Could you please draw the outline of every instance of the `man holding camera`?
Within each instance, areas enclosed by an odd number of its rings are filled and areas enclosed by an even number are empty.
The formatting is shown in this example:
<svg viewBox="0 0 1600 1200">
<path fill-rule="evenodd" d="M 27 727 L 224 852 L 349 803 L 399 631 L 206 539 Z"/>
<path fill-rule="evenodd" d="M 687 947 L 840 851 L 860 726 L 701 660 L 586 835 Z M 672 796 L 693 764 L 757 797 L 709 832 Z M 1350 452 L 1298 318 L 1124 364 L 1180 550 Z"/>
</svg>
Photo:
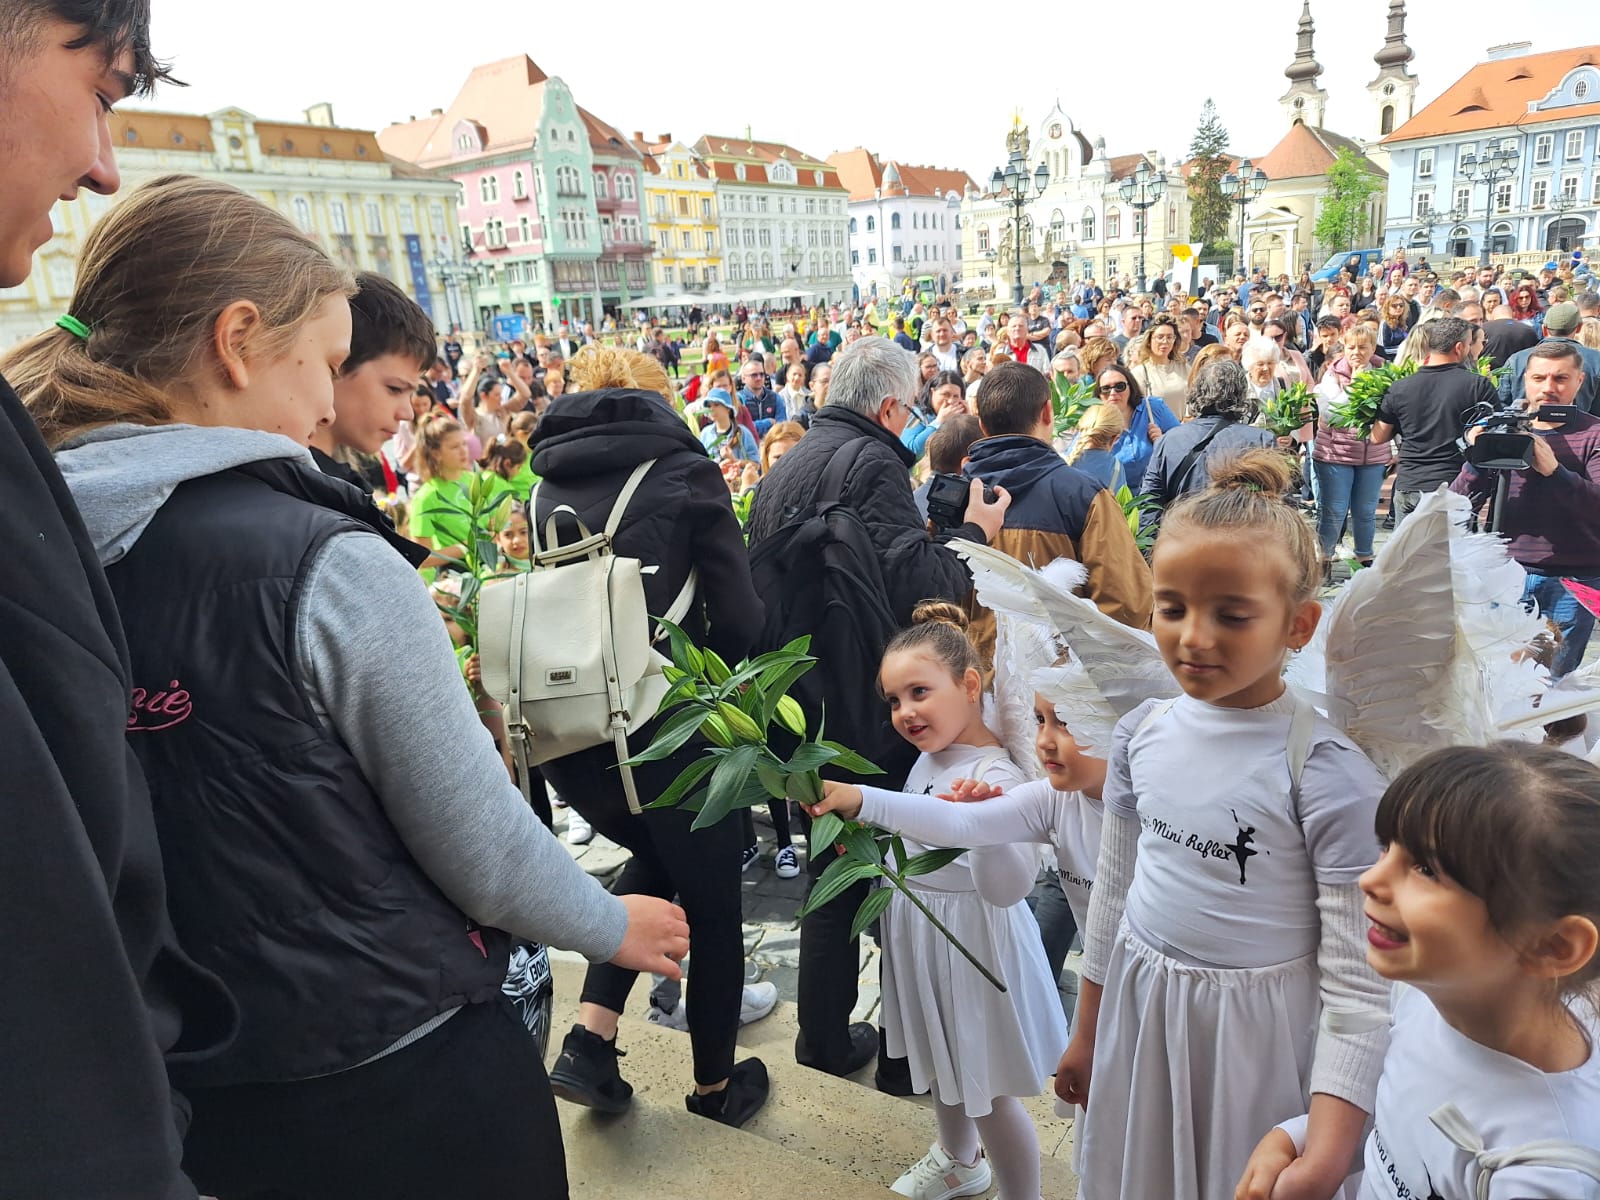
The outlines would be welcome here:
<svg viewBox="0 0 1600 1200">
<path fill-rule="evenodd" d="M 1596 620 L 1563 585 L 1564 578 L 1600 588 L 1600 419 L 1583 411 L 1577 402 L 1586 378 L 1579 347 L 1564 339 L 1547 339 L 1530 351 L 1523 380 L 1530 414 L 1531 466 L 1509 471 L 1508 489 L 1493 518 L 1497 529 L 1510 539 L 1510 554 L 1527 572 L 1523 604 L 1556 624 L 1563 639 L 1551 668 L 1554 678 L 1568 674 L 1580 664 Z M 1472 499 L 1475 511 L 1496 494 L 1499 470 L 1479 468 L 1469 461 L 1463 466 L 1451 489 Z M 1465 433 L 1468 445 L 1477 445 L 1486 430 L 1477 425 Z"/>
<path fill-rule="evenodd" d="M 1463 364 L 1475 361 L 1482 345 L 1482 331 L 1460 317 L 1443 317 L 1425 325 L 1426 358 L 1417 372 L 1394 382 L 1383 396 L 1369 439 L 1374 443 L 1385 443 L 1398 436 L 1402 439 L 1393 503 L 1397 523 L 1416 507 L 1422 495 L 1456 479 L 1465 459 L 1458 444 L 1469 413 L 1480 406 L 1500 407 L 1495 384 Z"/>
</svg>

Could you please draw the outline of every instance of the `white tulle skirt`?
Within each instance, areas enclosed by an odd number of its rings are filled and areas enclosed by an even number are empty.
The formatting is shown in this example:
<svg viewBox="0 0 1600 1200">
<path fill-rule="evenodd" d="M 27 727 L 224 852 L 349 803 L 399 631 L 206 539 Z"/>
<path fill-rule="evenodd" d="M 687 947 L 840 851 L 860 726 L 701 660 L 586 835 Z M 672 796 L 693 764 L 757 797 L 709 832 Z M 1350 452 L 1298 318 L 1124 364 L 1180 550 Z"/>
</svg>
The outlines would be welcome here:
<svg viewBox="0 0 1600 1200">
<path fill-rule="evenodd" d="M 1205 1199 L 1232 1197 L 1249 1158 L 1260 1139 L 1279 1122 L 1308 1112 L 1310 1072 L 1320 1013 L 1319 978 L 1314 954 L 1267 968 L 1223 969 L 1188 966 L 1162 954 L 1131 934 L 1124 924 L 1110 957 L 1101 1005 L 1087 1110 L 1076 1130 L 1081 1200 L 1160 1197 Z"/>
<path fill-rule="evenodd" d="M 919 888 L 916 894 L 977 959 L 1007 984 L 1007 992 L 997 991 L 904 896 L 897 895 L 883 915 L 882 1010 L 889 1054 L 907 1058 L 916 1089 L 928 1089 L 941 1104 L 960 1105 L 971 1118 L 989 1114 L 995 1096 L 1036 1096 L 1055 1069 L 1066 1046 L 1067 1031 L 1059 997 L 1049 972 L 1037 923 L 1024 901 L 1003 909 L 987 903 L 975 892 L 945 892 Z"/>
</svg>

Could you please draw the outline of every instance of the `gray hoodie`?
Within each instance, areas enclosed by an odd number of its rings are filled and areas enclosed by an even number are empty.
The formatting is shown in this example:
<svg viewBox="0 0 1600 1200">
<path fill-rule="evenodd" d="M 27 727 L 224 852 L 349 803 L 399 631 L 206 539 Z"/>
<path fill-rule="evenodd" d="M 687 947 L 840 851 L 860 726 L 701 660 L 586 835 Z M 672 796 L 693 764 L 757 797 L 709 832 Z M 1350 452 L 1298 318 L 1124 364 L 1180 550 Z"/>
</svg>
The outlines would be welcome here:
<svg viewBox="0 0 1600 1200">
<path fill-rule="evenodd" d="M 408 563 L 377 535 L 350 531 L 330 538 L 307 573 L 295 637 L 295 656 L 316 711 L 350 749 L 410 852 L 446 896 L 475 921 L 518 936 L 576 950 L 595 962 L 610 960 L 620 948 L 628 919 L 623 904 L 582 871 L 521 798 L 461 679 L 452 643 L 424 583 Z M 283 458 L 311 464 L 310 452 L 283 436 L 233 428 L 119 426 L 100 429 L 65 446 L 56 457 L 103 565 L 125 556 L 179 483 L 255 461 Z"/>
</svg>

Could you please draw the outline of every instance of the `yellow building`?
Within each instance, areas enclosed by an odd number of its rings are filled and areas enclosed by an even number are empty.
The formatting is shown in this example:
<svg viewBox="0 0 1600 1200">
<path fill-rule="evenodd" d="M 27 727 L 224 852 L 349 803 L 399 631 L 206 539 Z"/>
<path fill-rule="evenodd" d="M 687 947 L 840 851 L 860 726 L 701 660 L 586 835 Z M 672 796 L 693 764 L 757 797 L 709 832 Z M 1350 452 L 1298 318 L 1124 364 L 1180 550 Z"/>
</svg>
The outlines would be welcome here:
<svg viewBox="0 0 1600 1200">
<path fill-rule="evenodd" d="M 654 249 L 653 292 L 657 303 L 692 303 L 696 295 L 718 291 L 724 277 L 721 238 L 715 182 L 708 167 L 692 149 L 664 134 L 653 142 L 647 142 L 641 132 L 634 133 L 633 143 L 644 157 L 645 218 Z"/>
<path fill-rule="evenodd" d="M 352 269 L 376 271 L 396 281 L 432 315 L 437 329 L 472 323 L 461 315 L 475 312 L 456 240 L 458 184 L 426 176 L 383 155 L 372 132 L 336 127 L 330 106 L 317 105 L 302 122 L 270 122 L 233 107 L 206 115 L 130 110 L 111 116 L 111 133 L 126 191 L 149 178 L 168 173 L 188 173 L 233 184 L 289 217 Z M 0 291 L 0 345 L 10 345 L 41 330 L 68 309 L 79 251 L 93 223 L 118 201 L 84 190 L 74 201 L 57 203 L 51 213 L 56 235 L 37 252 L 31 277 L 18 287 Z"/>
</svg>

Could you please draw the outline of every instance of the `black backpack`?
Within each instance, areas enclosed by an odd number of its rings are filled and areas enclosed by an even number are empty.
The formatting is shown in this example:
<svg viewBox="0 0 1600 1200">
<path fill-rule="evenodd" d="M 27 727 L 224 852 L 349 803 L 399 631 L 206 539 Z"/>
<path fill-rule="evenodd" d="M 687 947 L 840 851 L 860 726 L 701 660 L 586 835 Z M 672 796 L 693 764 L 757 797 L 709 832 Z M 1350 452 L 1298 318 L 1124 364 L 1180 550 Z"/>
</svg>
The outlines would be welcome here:
<svg viewBox="0 0 1600 1200">
<path fill-rule="evenodd" d="M 801 635 L 811 635 L 810 652 L 819 662 L 789 691 L 805 712 L 808 731 L 813 737 L 825 713 L 824 736 L 849 747 L 885 770 L 886 776 L 857 777 L 829 770 L 828 777 L 876 783 L 905 778 L 917 751 L 894 730 L 877 689 L 877 673 L 885 647 L 898 630 L 876 548 L 861 515 L 840 503 L 846 477 L 870 441 L 861 437 L 838 451 L 823 471 L 811 505 L 794 512 L 784 526 L 750 550 L 750 567 L 755 589 L 766 601 L 765 621 L 757 650 L 776 650 Z M 774 750 L 789 752 L 775 737 Z"/>
</svg>

